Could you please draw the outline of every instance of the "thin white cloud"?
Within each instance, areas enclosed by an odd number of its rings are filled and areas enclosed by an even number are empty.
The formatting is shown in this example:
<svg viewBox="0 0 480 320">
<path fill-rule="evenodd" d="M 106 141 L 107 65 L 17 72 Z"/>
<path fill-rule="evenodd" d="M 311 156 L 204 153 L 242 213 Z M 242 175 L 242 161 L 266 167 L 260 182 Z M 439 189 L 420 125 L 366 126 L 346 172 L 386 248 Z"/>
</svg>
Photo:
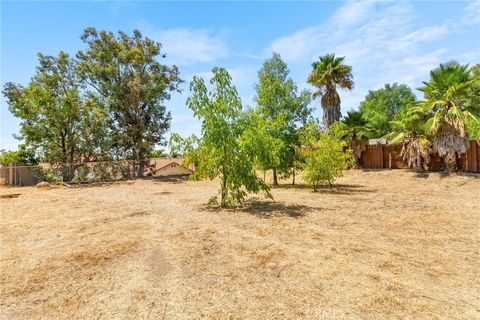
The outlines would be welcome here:
<svg viewBox="0 0 480 320">
<path fill-rule="evenodd" d="M 375 4 L 375 1 L 349 1 L 335 12 L 329 20 L 328 24 L 340 25 L 341 28 L 350 27 L 356 25 L 365 21 L 370 14 L 371 11 Z"/>
<path fill-rule="evenodd" d="M 179 65 L 191 65 L 197 63 L 211 63 L 218 59 L 226 57 L 229 55 L 228 45 L 225 39 L 225 30 L 198 29 L 183 27 L 179 27 L 167 29 L 158 29 L 146 20 L 141 19 L 133 22 L 133 27 L 137 28 L 142 31 L 145 35 L 162 44 L 162 53 L 165 53 L 169 62 Z"/>
<path fill-rule="evenodd" d="M 354 2 L 352 1 L 347 3 L 334 12 L 330 18 L 325 22 L 320 25 L 307 27 L 292 34 L 280 38 L 273 41 L 266 51 L 267 55 L 273 52 L 278 52 L 287 60 L 293 61 L 311 57 L 325 52 L 328 47 L 341 44 L 346 45 L 347 39 L 352 40 L 356 38 L 351 36 L 356 33 L 367 33 L 373 29 L 374 33 L 370 33 L 370 37 L 374 36 L 378 28 L 380 28 L 382 23 L 387 24 L 388 20 L 378 19 L 374 16 L 377 3 L 374 1 L 368 1 Z M 393 19 L 395 15 L 399 16 L 405 13 L 396 10 L 389 14 Z M 387 8 L 386 12 L 389 10 L 393 11 L 396 7 L 392 6 Z M 361 37 L 356 39 L 360 41 Z M 406 3 L 403 7 L 407 7 Z"/>
<path fill-rule="evenodd" d="M 447 50 L 441 47 L 432 49 L 429 45 L 452 32 L 447 22 L 431 25 L 423 25 L 413 6 L 406 2 L 372 2 L 348 2 L 336 11 L 326 22 L 316 26 L 310 26 L 275 40 L 267 47 L 266 52 L 279 52 L 287 61 L 298 64 L 309 64 L 323 54 L 332 53 L 346 57 L 346 63 L 352 65 L 356 86 L 352 92 L 341 92 L 343 112 L 357 107 L 370 89 L 377 89 L 386 83 L 400 82 L 405 83 L 414 88 L 420 84 L 422 80 L 428 77 L 428 72 L 444 60 Z"/>
<path fill-rule="evenodd" d="M 269 52 L 277 52 L 281 54 L 284 59 L 289 60 L 296 60 L 302 58 L 312 50 L 312 46 L 320 42 L 321 38 L 322 38 L 319 33 L 321 32 L 320 28 L 316 27 L 310 27 L 297 32 L 291 35 L 280 38 L 272 42 L 272 43 L 267 50 Z"/>
<path fill-rule="evenodd" d="M 436 40 L 448 34 L 449 32 L 448 28 L 446 24 L 438 26 L 428 26 L 412 32 L 399 39 L 397 43 L 394 44 L 393 48 L 396 50 L 409 50 L 417 44 L 422 42 L 424 43 Z"/>
<path fill-rule="evenodd" d="M 249 88 L 253 87 L 255 81 L 257 81 L 257 70 L 255 66 L 251 65 L 240 65 L 242 66 L 228 67 L 225 68 L 228 72 L 232 78 L 232 83 L 238 88 Z M 208 83 L 213 75 L 212 70 L 208 71 L 203 71 L 197 72 L 193 74 L 186 74 L 184 77 L 188 85 L 195 75 L 196 76 L 204 79 L 208 87 Z"/>
<path fill-rule="evenodd" d="M 211 30 L 203 29 L 176 28 L 172 29 L 158 31 L 153 34 L 154 39 L 162 43 L 164 52 L 167 53 L 167 57 L 179 64 L 191 64 L 199 62 L 211 62 L 228 55 L 228 50 L 226 42 L 222 38 L 221 36 L 214 34 Z"/>
<path fill-rule="evenodd" d="M 474 50 L 476 51 L 471 51 L 463 53 L 461 56 L 461 63 L 469 63 L 472 65 L 478 63 L 480 63 L 480 50 Z"/>
<path fill-rule="evenodd" d="M 136 5 L 134 1 L 124 0 L 125 1 L 120 1 L 110 2 L 108 8 L 112 15 L 116 16 L 120 15 L 122 11 L 127 11 L 125 10 L 132 9 Z M 98 0 L 99 2 L 103 2 L 104 1 Z"/>
<path fill-rule="evenodd" d="M 476 0 L 471 3 L 467 6 L 465 7 L 464 12 L 464 17 L 461 19 L 463 23 L 468 24 L 474 25 L 476 24 L 480 24 L 480 0 Z"/>
<path fill-rule="evenodd" d="M 255 81 L 257 81 L 257 74 L 258 70 L 253 66 L 247 65 L 244 65 L 240 66 L 228 68 L 227 69 L 227 70 L 230 74 L 232 77 L 233 84 L 240 87 L 243 86 L 251 86 L 253 87 Z"/>
</svg>

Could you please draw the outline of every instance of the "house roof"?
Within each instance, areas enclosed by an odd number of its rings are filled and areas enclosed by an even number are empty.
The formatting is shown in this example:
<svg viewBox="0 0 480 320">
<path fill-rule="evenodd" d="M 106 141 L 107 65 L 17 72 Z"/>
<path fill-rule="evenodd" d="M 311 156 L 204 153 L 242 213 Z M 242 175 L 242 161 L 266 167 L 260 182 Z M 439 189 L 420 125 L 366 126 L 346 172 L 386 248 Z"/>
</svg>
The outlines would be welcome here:
<svg viewBox="0 0 480 320">
<path fill-rule="evenodd" d="M 384 138 L 381 138 L 377 139 L 369 139 L 368 144 L 370 145 L 383 144 L 387 144 L 387 140 Z"/>
<path fill-rule="evenodd" d="M 151 164 L 155 164 L 155 171 L 162 169 L 173 163 L 175 163 L 179 165 L 182 165 L 185 159 L 183 158 L 153 158 L 149 160 Z M 193 166 L 192 166 L 185 168 L 193 172 L 194 170 Z"/>
</svg>

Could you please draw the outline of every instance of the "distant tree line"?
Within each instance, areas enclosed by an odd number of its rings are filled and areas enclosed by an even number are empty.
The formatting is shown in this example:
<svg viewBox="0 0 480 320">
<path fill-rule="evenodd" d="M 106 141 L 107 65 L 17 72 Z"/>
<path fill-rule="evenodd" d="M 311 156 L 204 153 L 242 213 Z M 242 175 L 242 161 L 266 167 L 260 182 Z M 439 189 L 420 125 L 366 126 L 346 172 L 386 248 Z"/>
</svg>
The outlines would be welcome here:
<svg viewBox="0 0 480 320">
<path fill-rule="evenodd" d="M 279 178 L 291 177 L 294 184 L 297 170 L 303 171 L 303 179 L 317 190 L 321 184 L 329 185 L 349 167 L 358 167 L 360 158 L 370 138 L 387 138 L 392 144 L 403 144 L 402 156 L 413 168 L 425 168 L 431 154 L 436 152 L 444 159 L 446 172 L 456 170 L 456 159 L 468 150 L 468 139 L 480 137 L 480 65 L 471 67 L 453 62 L 442 64 L 430 73 L 430 78 L 420 90 L 425 95 L 419 102 L 406 84 L 387 84 L 381 89 L 369 92 L 357 111 L 351 111 L 342 119 L 339 89 L 352 90 L 354 86 L 352 67 L 345 64 L 345 58 L 327 54 L 313 63 L 306 82 L 315 87 L 315 91 L 300 90 L 290 77 L 288 67 L 279 54 L 274 53 L 259 69 L 253 108 L 244 106 L 227 70 L 220 67 L 213 68 L 210 82 L 195 76 L 191 82 L 187 106 L 201 122 L 201 135 L 184 138 L 174 133 L 170 139 L 170 154 L 186 156 L 186 164 L 194 164 L 196 168 L 193 178 L 219 179 L 220 185 L 219 194 L 211 198 L 210 202 L 230 207 L 240 205 L 248 192 L 262 192 L 271 197 L 270 187 L 257 172 L 272 170 L 274 187 L 279 184 Z M 169 130 L 171 118 L 165 104 L 174 92 L 180 92 L 181 79 L 178 68 L 160 63 L 165 56 L 161 49 L 161 44 L 143 36 L 136 29 L 131 36 L 122 32 L 116 34 L 87 27 L 81 38 L 87 47 L 72 57 L 61 51 L 57 57 L 38 54 L 39 64 L 31 81 L 25 86 L 8 82 L 3 89 L 11 113 L 21 119 L 19 139 L 24 142 L 16 153 L 2 151 L 2 163 L 14 160 L 34 165 L 39 159 L 53 164 L 66 163 L 80 166 L 87 161 L 132 159 L 138 162 L 137 177 L 143 176 L 147 158 L 164 154 L 156 148 L 166 145 L 165 133 Z M 312 116 L 311 101 L 318 98 L 323 112 L 322 123 Z M 71 181 L 75 172 L 64 173 L 63 181 Z"/>
</svg>

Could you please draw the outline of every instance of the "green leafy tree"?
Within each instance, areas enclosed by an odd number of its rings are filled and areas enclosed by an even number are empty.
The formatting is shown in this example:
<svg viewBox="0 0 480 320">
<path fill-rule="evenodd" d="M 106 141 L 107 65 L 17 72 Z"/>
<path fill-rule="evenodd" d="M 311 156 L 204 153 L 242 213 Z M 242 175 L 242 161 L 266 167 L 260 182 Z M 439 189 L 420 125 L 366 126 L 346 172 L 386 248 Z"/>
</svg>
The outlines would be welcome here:
<svg viewBox="0 0 480 320">
<path fill-rule="evenodd" d="M 9 165 L 19 163 L 21 162 L 20 156 L 18 155 L 18 151 L 9 151 L 2 149 L 0 151 L 0 164 L 3 165 Z"/>
<path fill-rule="evenodd" d="M 19 163 L 23 165 L 31 166 L 39 164 L 39 160 L 32 149 L 27 149 L 24 145 L 20 145 L 19 150 L 15 151 L 7 151 L 3 149 L 0 150 L 0 165 L 7 165 Z"/>
<path fill-rule="evenodd" d="M 81 38 L 88 46 L 87 51 L 78 51 L 79 66 L 78 70 L 87 84 L 96 91 L 98 99 L 109 109 L 113 146 L 116 150 L 117 157 L 139 159 L 138 176 L 143 176 L 145 165 L 145 157 L 158 145 L 164 144 L 164 135 L 170 126 L 170 113 L 166 111 L 165 101 L 170 99 L 172 92 L 179 91 L 179 85 L 182 81 L 176 66 L 169 67 L 156 60 L 166 57 L 161 52 L 161 44 L 141 35 L 140 31 L 134 30 L 132 37 L 123 32 L 119 32 L 117 36 L 110 32 L 102 31 L 98 32 L 95 28 L 86 28 Z"/>
<path fill-rule="evenodd" d="M 426 123 L 428 117 L 425 113 L 415 112 L 414 108 L 403 108 L 396 118 L 397 120 L 391 121 L 392 132 L 386 136 L 390 140 L 389 145 L 402 145 L 402 149 L 400 154 L 409 167 L 419 170 L 420 169 L 428 170 L 428 165 L 431 159 L 430 155 L 432 151 L 431 143 L 429 139 Z"/>
<path fill-rule="evenodd" d="M 476 64 L 472 69 L 472 83 L 471 88 L 468 94 L 466 103 L 472 114 L 478 119 L 480 119 L 480 64 Z M 472 140 L 480 140 L 480 121 L 467 121 L 466 125 L 469 138 Z"/>
<path fill-rule="evenodd" d="M 323 111 L 323 123 L 326 128 L 330 127 L 335 121 L 339 121 L 341 114 L 341 100 L 336 88 L 340 88 L 349 90 L 353 89 L 354 81 L 353 83 L 352 67 L 344 64 L 345 57 L 337 57 L 333 54 L 329 54 L 318 58 L 320 59 L 312 64 L 313 69 L 307 81 L 318 89 L 314 94 L 314 97 L 321 96 L 321 104 Z"/>
<path fill-rule="evenodd" d="M 192 164 L 195 165 L 196 163 L 196 156 L 194 156 L 198 150 L 198 147 L 200 140 L 194 133 L 189 137 L 185 138 L 181 137 L 178 133 L 172 133 L 171 138 L 170 136 L 169 142 L 170 156 L 175 158 L 178 157 L 184 157 L 185 155 L 189 155 L 189 159 L 184 159 L 186 160 L 184 163 L 187 167 Z"/>
<path fill-rule="evenodd" d="M 349 152 L 345 150 L 346 143 L 339 138 L 339 134 L 340 128 L 335 125 L 325 132 L 317 131 L 315 125 L 312 124 L 304 130 L 302 139 L 303 143 L 306 147 L 303 152 L 304 160 L 304 168 L 303 177 L 306 182 L 311 185 L 316 193 L 321 184 L 327 184 L 331 187 L 336 178 L 342 176 L 344 170 L 351 166 L 354 160 Z"/>
<path fill-rule="evenodd" d="M 362 113 L 358 111 L 351 111 L 347 113 L 347 115 L 341 122 L 340 128 L 341 132 L 341 138 L 347 142 L 349 148 L 352 152 L 355 162 L 355 166 L 356 168 L 360 167 L 360 161 L 361 155 L 366 149 L 368 142 L 368 138 L 372 131 L 368 125 L 368 122 L 364 118 Z"/>
<path fill-rule="evenodd" d="M 236 89 L 232 84 L 230 75 L 225 69 L 216 67 L 212 70 L 213 76 L 210 81 L 211 91 L 208 90 L 205 81 L 201 78 L 195 76 L 190 85 L 190 90 L 192 94 L 187 100 L 187 105 L 194 112 L 194 116 L 202 121 L 201 130 L 202 135 L 200 139 L 191 138 L 183 143 L 186 150 L 186 158 L 187 164 L 195 163 L 195 172 L 192 178 L 220 179 L 220 203 L 222 207 L 230 207 L 240 205 L 248 192 L 256 193 L 262 191 L 271 197 L 268 186 L 256 175 L 254 165 L 254 153 L 257 149 L 251 146 L 250 137 L 243 137 L 244 128 L 242 121 L 243 116 L 242 109 L 242 104 Z"/>
<path fill-rule="evenodd" d="M 394 83 L 395 84 L 386 84 L 383 88 L 376 90 L 371 90 L 360 104 L 360 111 L 363 117 L 368 122 L 368 126 L 372 129 L 369 136 L 371 138 L 379 138 L 384 136 L 392 131 L 391 125 L 391 121 L 395 120 L 395 116 L 403 109 L 414 103 L 417 99 L 412 91 L 407 85 Z"/>
<path fill-rule="evenodd" d="M 158 149 L 150 152 L 148 156 L 150 158 L 159 158 L 166 157 L 167 155 L 167 154 L 164 150 L 160 149 Z"/>
<path fill-rule="evenodd" d="M 198 141 L 198 138 L 194 135 L 191 136 L 189 141 L 183 138 L 177 133 L 172 133 L 169 140 L 169 154 L 170 156 L 175 158 L 180 157 L 186 152 L 191 152 L 192 150 L 192 146 L 194 142 Z M 190 143 L 188 145 L 188 142 L 192 142 Z"/>
<path fill-rule="evenodd" d="M 282 152 L 285 148 L 284 142 L 277 136 L 273 134 L 271 130 L 277 126 L 269 119 L 260 114 L 258 110 L 249 109 L 243 113 L 240 122 L 244 129 L 242 136 L 242 147 L 251 154 L 254 161 L 255 166 L 263 171 L 265 176 L 265 171 L 270 169 L 273 167 L 278 168 L 280 165 Z"/>
<path fill-rule="evenodd" d="M 310 116 L 311 112 L 308 106 L 311 100 L 310 91 L 304 90 L 299 93 L 297 87 L 291 78 L 289 78 L 289 71 L 287 66 L 278 53 L 274 53 L 272 57 L 264 62 L 258 73 L 258 83 L 256 86 L 256 99 L 258 116 L 267 120 L 260 124 L 263 130 L 257 134 L 264 134 L 264 138 L 274 144 L 272 146 L 276 153 L 268 152 L 259 153 L 259 161 L 262 169 L 273 169 L 273 184 L 278 186 L 278 181 L 277 172 L 287 178 L 291 173 L 294 166 L 295 154 L 295 148 L 299 145 L 299 141 L 297 132 L 300 125 L 304 124 Z M 258 124 L 260 119 L 254 120 Z M 259 125 L 253 127 L 259 128 Z M 260 156 L 266 156 L 262 159 Z"/>
<path fill-rule="evenodd" d="M 452 61 L 441 65 L 430 72 L 430 80 L 424 83 L 425 86 L 418 89 L 424 93 L 424 98 L 419 104 L 418 112 L 430 114 L 427 123 L 428 129 L 432 137 L 433 151 L 444 159 L 445 169 L 448 172 L 457 170 L 457 158 L 466 152 L 469 147 L 469 140 L 467 128 L 466 126 L 468 122 L 478 123 L 478 119 L 472 111 L 475 109 L 469 101 L 471 97 L 472 88 L 475 84 L 475 80 L 468 65 L 461 65 L 454 61 Z"/>
<path fill-rule="evenodd" d="M 86 160 L 92 159 L 92 155 L 103 152 L 105 145 L 105 126 L 106 114 L 104 109 L 93 101 L 92 97 L 82 94 L 82 87 L 75 71 L 76 64 L 66 53 L 60 52 L 59 57 L 39 55 L 39 65 L 34 76 L 26 87 L 12 83 L 8 83 L 4 86 L 3 93 L 6 97 L 12 114 L 21 119 L 19 139 L 24 140 L 26 147 L 35 151 L 46 161 L 52 164 L 68 164 L 68 170 L 62 170 L 63 181 L 70 181 L 76 169 L 71 166 L 79 166 Z"/>
</svg>

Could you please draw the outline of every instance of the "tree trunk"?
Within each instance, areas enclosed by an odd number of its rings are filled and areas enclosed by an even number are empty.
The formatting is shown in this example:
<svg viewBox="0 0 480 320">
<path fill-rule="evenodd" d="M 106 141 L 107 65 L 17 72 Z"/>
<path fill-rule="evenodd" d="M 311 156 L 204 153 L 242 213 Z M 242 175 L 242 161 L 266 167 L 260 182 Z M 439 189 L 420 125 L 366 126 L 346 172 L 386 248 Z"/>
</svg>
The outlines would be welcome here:
<svg viewBox="0 0 480 320">
<path fill-rule="evenodd" d="M 340 102 L 340 98 L 334 87 L 330 86 L 327 86 L 326 93 L 322 97 L 321 101 L 321 105 L 323 110 L 323 123 L 325 128 L 329 128 L 334 122 L 339 121 L 341 115 Z"/>
<path fill-rule="evenodd" d="M 139 162 L 138 170 L 137 173 L 137 177 L 143 178 L 144 176 L 144 170 L 145 166 L 144 159 L 140 159 Z"/>
<path fill-rule="evenodd" d="M 64 181 L 67 182 L 68 182 L 72 181 L 75 173 L 75 169 L 74 158 L 74 154 L 75 150 L 73 146 L 70 148 L 69 163 L 67 164 L 68 170 L 68 181 Z"/>
<path fill-rule="evenodd" d="M 273 168 L 273 186 L 278 186 L 277 168 L 276 170 L 276 168 Z"/>
<path fill-rule="evenodd" d="M 360 167 L 360 157 L 359 157 L 356 155 L 354 155 L 355 162 L 354 167 L 354 169 L 360 169 L 361 165 Z"/>
<path fill-rule="evenodd" d="M 61 167 L 62 175 L 62 181 L 65 182 L 70 182 L 71 178 L 70 177 L 70 170 L 68 162 L 68 156 L 66 144 L 66 139 L 64 135 L 62 135 L 61 139 L 62 159 Z"/>
<path fill-rule="evenodd" d="M 138 153 L 139 164 L 138 168 L 137 177 L 143 178 L 144 176 L 145 165 L 145 161 L 144 157 L 145 155 L 145 151 L 144 149 L 140 149 Z"/>
<path fill-rule="evenodd" d="M 444 157 L 444 166 L 445 164 L 444 170 L 447 174 L 452 172 L 456 172 L 457 170 L 457 165 L 456 156 L 455 154 L 447 153 Z"/>
<path fill-rule="evenodd" d="M 221 207 L 225 207 L 227 206 L 226 202 L 228 194 L 227 193 L 227 173 L 225 168 L 225 164 L 223 164 L 222 167 L 222 177 L 221 196 Z M 223 146 L 223 150 L 224 158 L 226 158 L 227 152 L 227 150 L 225 144 Z"/>
<path fill-rule="evenodd" d="M 227 196 L 227 191 L 225 171 L 223 170 L 222 169 L 223 173 L 222 178 L 221 195 L 221 207 L 226 207 L 226 203 L 225 203 Z"/>
<path fill-rule="evenodd" d="M 295 185 L 295 167 L 293 167 L 292 174 L 293 178 L 292 181 L 292 185 Z"/>
</svg>

